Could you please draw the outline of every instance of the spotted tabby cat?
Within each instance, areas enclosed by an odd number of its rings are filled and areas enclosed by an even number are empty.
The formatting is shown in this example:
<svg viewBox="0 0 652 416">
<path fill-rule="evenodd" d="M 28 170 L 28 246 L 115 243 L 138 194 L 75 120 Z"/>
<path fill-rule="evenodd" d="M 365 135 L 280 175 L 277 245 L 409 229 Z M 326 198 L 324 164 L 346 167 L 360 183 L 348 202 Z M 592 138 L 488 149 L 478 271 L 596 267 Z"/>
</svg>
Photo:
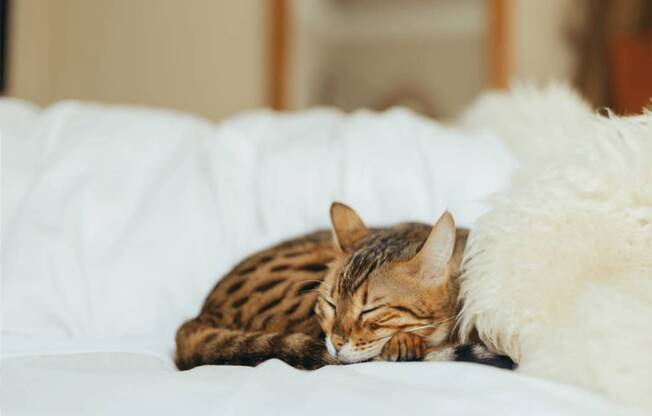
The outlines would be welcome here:
<svg viewBox="0 0 652 416">
<path fill-rule="evenodd" d="M 177 334 L 177 367 L 183 370 L 206 364 L 255 365 L 275 357 L 297 368 L 315 369 L 327 364 L 351 363 L 372 360 L 402 361 L 415 360 L 450 360 L 478 362 L 512 369 L 513 363 L 509 358 L 491 353 L 480 344 L 458 345 L 453 329 L 457 308 L 457 277 L 468 230 L 456 230 L 451 214 L 445 213 L 433 227 L 412 223 L 377 229 L 368 229 L 352 208 L 335 202 L 331 207 L 332 232 L 323 231 L 285 242 L 245 259 L 222 279 L 208 296 L 198 317 L 183 324 Z"/>
</svg>

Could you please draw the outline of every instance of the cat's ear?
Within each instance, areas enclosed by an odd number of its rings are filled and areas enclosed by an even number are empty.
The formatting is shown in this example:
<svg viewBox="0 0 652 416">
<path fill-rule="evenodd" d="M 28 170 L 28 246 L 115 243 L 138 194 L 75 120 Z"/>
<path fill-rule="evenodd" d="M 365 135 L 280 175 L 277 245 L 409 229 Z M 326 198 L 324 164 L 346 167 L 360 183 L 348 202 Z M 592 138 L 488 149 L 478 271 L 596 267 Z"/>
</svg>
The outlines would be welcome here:
<svg viewBox="0 0 652 416">
<path fill-rule="evenodd" d="M 435 279 L 436 283 L 443 283 L 448 279 L 447 266 L 453 254 L 456 238 L 456 227 L 452 215 L 448 212 L 444 212 L 435 224 L 425 242 L 416 255 L 408 261 L 408 265 L 410 272 L 421 278 Z"/>
<path fill-rule="evenodd" d="M 355 211 L 346 205 L 335 201 L 331 206 L 330 211 L 331 220 L 334 238 L 336 243 L 343 252 L 350 252 L 357 241 L 369 234 L 369 230 Z"/>
</svg>

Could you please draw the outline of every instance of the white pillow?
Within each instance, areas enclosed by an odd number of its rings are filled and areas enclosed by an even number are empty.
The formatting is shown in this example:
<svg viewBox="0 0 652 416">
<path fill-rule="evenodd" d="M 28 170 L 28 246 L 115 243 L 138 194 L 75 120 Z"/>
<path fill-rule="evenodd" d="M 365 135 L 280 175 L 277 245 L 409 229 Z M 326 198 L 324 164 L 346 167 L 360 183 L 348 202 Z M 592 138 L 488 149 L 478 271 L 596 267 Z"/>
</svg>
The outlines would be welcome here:
<svg viewBox="0 0 652 416">
<path fill-rule="evenodd" d="M 198 312 L 205 295 L 223 273 L 245 255 L 288 236 L 327 226 L 329 202 L 336 199 L 354 206 L 371 225 L 411 220 L 434 222 L 445 207 L 452 211 L 459 223 L 468 225 L 484 211 L 483 199 L 506 186 L 515 163 L 500 141 L 490 133 L 470 133 L 446 128 L 401 109 L 383 113 L 359 112 L 349 115 L 323 109 L 282 115 L 261 111 L 240 115 L 216 125 L 188 115 L 147 109 L 64 102 L 38 112 L 20 103 L 5 101 L 0 106 L 4 153 L 4 164 L 2 322 L 4 334 L 58 338 L 75 337 L 112 338 L 155 333 L 172 339 L 176 326 Z M 24 115 L 22 123 L 9 122 L 17 111 Z"/>
</svg>

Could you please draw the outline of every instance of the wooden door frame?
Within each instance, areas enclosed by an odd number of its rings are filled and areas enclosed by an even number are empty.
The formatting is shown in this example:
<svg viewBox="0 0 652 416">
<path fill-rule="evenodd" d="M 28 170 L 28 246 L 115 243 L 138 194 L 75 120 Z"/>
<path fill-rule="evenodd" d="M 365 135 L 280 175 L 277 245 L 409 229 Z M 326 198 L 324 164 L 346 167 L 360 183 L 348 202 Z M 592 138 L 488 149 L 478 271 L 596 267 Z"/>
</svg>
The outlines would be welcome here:
<svg viewBox="0 0 652 416">
<path fill-rule="evenodd" d="M 266 97 L 267 105 L 273 109 L 279 111 L 287 109 L 288 71 L 289 35 L 290 25 L 288 0 L 265 0 L 267 7 L 267 24 L 268 28 L 267 33 L 267 86 Z"/>
<path fill-rule="evenodd" d="M 487 37 L 487 87 L 493 89 L 507 89 L 512 75 L 512 52 L 513 44 L 512 40 L 513 8 L 513 4 L 512 0 L 487 0 L 487 20 L 488 24 Z"/>
</svg>

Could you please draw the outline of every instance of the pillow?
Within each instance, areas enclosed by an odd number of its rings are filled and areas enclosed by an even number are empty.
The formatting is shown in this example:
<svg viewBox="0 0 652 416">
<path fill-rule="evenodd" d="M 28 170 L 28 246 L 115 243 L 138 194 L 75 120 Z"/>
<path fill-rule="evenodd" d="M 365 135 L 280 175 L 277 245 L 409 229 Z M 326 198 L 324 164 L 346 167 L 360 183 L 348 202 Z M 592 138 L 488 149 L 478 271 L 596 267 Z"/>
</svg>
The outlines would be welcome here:
<svg viewBox="0 0 652 416">
<path fill-rule="evenodd" d="M 459 327 L 468 335 L 474 327 L 485 342 L 518 361 L 520 372 L 570 383 L 605 394 L 620 402 L 652 409 L 652 331 L 652 164 L 652 113 L 636 117 L 600 117 L 586 110 L 573 119 L 566 118 L 568 102 L 555 105 L 550 90 L 537 95 L 527 92 L 532 107 L 520 109 L 533 114 L 512 121 L 511 132 L 522 131 L 511 139 L 527 161 L 541 145 L 547 133 L 548 156 L 534 163 L 524 163 L 521 183 L 492 200 L 492 210 L 479 218 L 467 246 L 461 288 L 464 304 Z M 523 100 L 518 90 L 502 101 L 486 102 L 491 113 L 503 113 Z M 533 119 L 557 119 L 560 124 L 551 129 Z"/>
<path fill-rule="evenodd" d="M 247 254 L 289 236 L 328 226 L 328 208 L 332 200 L 341 200 L 355 207 L 371 225 L 411 220 L 432 222 L 448 207 L 461 225 L 469 225 L 486 209 L 483 199 L 506 186 L 515 163 L 499 139 L 490 132 L 477 133 L 447 128 L 399 108 L 385 113 L 359 112 L 349 115 L 322 108 L 288 115 L 256 110 L 215 124 L 187 115 L 166 111 L 65 101 L 39 112 L 34 110 L 20 129 L 9 123 L 2 126 L 6 160 L 20 157 L 31 162 L 29 173 L 15 163 L 8 164 L 2 190 L 11 190 L 2 204 L 10 208 L 3 220 L 2 328 L 5 334 L 59 338 L 108 338 L 163 334 L 172 344 L 174 331 L 181 322 L 197 313 L 206 294 L 221 275 Z M 0 120 L 16 104 L 5 102 L 0 108 Z"/>
</svg>

